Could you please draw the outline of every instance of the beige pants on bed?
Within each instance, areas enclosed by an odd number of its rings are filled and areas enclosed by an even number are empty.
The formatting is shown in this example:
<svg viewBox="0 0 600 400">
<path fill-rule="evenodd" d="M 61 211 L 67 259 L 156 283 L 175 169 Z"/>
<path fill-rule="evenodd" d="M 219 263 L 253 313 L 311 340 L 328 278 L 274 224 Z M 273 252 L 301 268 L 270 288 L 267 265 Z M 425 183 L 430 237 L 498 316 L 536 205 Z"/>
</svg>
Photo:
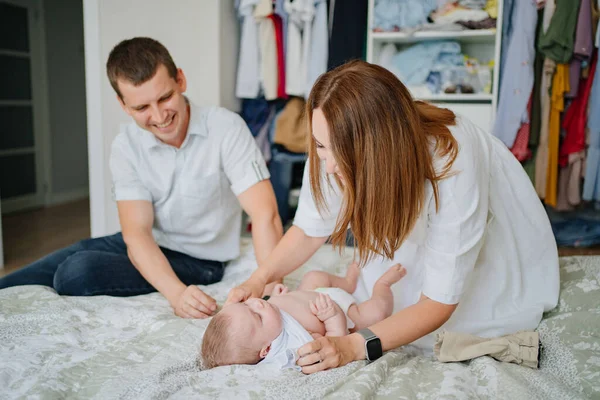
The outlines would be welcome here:
<svg viewBox="0 0 600 400">
<path fill-rule="evenodd" d="M 538 359 L 540 342 L 538 332 L 530 332 L 525 331 L 514 334 L 504 336 L 497 338 L 483 338 L 467 334 L 454 332 L 445 332 L 438 334 L 436 342 L 434 346 L 434 352 L 439 361 L 444 362 L 463 361 L 473 359 L 481 356 L 488 355 L 500 361 L 505 362 L 514 363 L 532 368 L 538 368 Z"/>
</svg>

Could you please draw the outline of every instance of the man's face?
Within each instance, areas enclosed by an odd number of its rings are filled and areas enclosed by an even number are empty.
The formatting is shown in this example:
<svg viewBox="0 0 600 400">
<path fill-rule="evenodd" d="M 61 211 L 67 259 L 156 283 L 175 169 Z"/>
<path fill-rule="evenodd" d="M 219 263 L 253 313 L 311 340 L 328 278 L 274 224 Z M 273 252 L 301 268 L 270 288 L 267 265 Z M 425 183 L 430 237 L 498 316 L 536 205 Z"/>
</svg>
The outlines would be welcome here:
<svg viewBox="0 0 600 400">
<path fill-rule="evenodd" d="M 153 78 L 136 87 L 130 82 L 123 80 L 118 80 L 118 86 L 123 97 L 118 99 L 125 112 L 133 117 L 138 126 L 153 133 L 158 139 L 165 143 L 176 147 L 180 147 L 186 136 L 189 120 L 189 110 L 183 94 L 186 89 L 186 80 L 182 70 L 178 69 L 176 81 L 170 77 L 165 66 L 160 64 Z"/>
</svg>

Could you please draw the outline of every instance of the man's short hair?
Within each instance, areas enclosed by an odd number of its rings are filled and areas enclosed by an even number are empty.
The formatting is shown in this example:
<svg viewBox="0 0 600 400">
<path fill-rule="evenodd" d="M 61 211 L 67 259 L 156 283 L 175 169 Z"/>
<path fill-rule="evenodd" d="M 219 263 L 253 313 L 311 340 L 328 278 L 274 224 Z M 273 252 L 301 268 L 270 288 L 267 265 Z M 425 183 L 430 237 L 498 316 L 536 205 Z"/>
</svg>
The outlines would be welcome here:
<svg viewBox="0 0 600 400">
<path fill-rule="evenodd" d="M 118 79 L 124 80 L 138 86 L 151 79 L 155 74 L 160 65 L 164 65 L 167 69 L 169 76 L 176 80 L 177 76 L 177 68 L 171 56 L 166 48 L 159 42 L 153 39 L 145 37 L 136 37 L 131 39 L 123 40 L 113 48 L 110 54 L 106 65 L 108 77 L 112 87 L 121 99 L 123 98 L 118 86 Z"/>
</svg>

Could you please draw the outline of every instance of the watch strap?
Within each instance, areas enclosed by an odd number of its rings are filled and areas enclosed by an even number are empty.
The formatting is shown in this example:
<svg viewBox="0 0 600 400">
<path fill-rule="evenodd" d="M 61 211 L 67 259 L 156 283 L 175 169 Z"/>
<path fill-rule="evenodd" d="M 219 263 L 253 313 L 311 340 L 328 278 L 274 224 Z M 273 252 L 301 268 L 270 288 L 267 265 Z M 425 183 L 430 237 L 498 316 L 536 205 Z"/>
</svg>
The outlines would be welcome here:
<svg viewBox="0 0 600 400">
<path fill-rule="evenodd" d="M 367 341 L 377 337 L 371 330 L 367 328 L 363 328 L 356 333 L 358 333 Z"/>
</svg>

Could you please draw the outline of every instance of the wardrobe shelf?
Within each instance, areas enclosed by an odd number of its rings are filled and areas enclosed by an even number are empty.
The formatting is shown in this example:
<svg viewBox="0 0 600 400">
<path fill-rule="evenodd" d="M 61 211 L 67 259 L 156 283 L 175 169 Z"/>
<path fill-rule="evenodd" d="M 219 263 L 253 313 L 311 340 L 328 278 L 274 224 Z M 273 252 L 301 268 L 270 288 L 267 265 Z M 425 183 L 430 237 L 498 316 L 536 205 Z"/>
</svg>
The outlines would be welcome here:
<svg viewBox="0 0 600 400">
<path fill-rule="evenodd" d="M 450 102 L 457 101 L 461 101 L 462 102 L 467 101 L 488 102 L 492 102 L 493 98 L 492 94 L 481 93 L 479 94 L 435 94 L 427 96 L 413 96 L 417 99 L 427 101 L 446 101 Z"/>
<path fill-rule="evenodd" d="M 402 32 L 371 32 L 371 37 L 373 41 L 400 43 L 409 43 L 425 41 L 442 40 L 454 40 L 469 43 L 493 43 L 496 39 L 496 29 L 483 29 L 481 30 L 447 31 L 418 31 L 410 34 Z"/>
</svg>

